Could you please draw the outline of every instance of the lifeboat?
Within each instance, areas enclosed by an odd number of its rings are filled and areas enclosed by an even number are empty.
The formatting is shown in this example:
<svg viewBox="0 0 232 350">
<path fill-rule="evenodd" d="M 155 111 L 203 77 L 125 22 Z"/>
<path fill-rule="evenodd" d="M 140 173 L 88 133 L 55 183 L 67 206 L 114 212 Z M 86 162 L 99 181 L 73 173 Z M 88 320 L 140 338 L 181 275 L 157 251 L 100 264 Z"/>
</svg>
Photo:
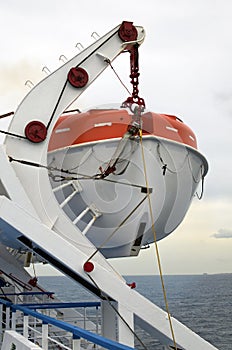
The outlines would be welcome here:
<svg viewBox="0 0 232 350">
<path fill-rule="evenodd" d="M 197 149 L 196 137 L 192 130 L 180 119 L 172 115 L 154 113 L 144 110 L 140 117 L 130 108 L 95 108 L 82 113 L 76 112 L 69 112 L 62 115 L 58 120 L 53 130 L 48 149 L 48 164 L 51 170 L 50 179 L 54 194 L 61 207 L 72 221 L 83 233 L 107 258 L 122 257 L 137 255 L 140 250 L 156 240 L 161 240 L 175 230 L 182 221 L 190 205 L 199 184 L 204 178 L 208 169 L 207 161 Z"/>
</svg>

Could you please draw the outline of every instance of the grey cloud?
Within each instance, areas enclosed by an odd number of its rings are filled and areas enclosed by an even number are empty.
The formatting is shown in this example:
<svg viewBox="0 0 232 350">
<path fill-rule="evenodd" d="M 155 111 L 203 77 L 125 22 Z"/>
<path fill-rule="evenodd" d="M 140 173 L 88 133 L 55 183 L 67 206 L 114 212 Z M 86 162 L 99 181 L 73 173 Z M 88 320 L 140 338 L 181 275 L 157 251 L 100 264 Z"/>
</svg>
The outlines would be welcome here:
<svg viewBox="0 0 232 350">
<path fill-rule="evenodd" d="M 221 239 L 222 238 L 232 238 L 232 230 L 226 229 L 219 229 L 218 232 L 213 234 L 212 237 Z"/>
</svg>

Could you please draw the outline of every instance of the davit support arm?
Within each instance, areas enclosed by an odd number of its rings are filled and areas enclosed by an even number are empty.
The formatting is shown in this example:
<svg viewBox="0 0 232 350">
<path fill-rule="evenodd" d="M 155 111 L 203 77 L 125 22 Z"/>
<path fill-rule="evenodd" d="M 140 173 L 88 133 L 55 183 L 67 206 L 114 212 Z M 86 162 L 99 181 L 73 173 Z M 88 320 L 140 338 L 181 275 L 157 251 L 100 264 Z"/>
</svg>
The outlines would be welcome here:
<svg viewBox="0 0 232 350">
<path fill-rule="evenodd" d="M 166 313 L 137 293 L 128 286 L 125 281 L 99 252 L 93 257 L 94 267 L 90 277 L 82 267 L 88 258 L 97 249 L 91 243 L 70 220 L 60 207 L 53 194 L 46 167 L 47 163 L 47 152 L 50 136 L 55 123 L 64 110 L 87 89 L 90 85 L 119 54 L 141 44 L 145 36 L 143 27 L 136 27 L 130 22 L 124 22 L 118 26 L 73 58 L 43 80 L 31 90 L 18 107 L 10 125 L 4 146 L 0 148 L 0 160 L 5 166 L 0 177 L 1 185 L 6 193 L 0 197 L 0 227 L 1 237 L 14 240 L 17 248 L 17 243 L 22 244 L 89 289 L 96 293 L 103 293 L 111 299 L 117 301 L 118 311 L 126 323 L 119 318 L 118 329 L 118 341 L 133 346 L 134 337 L 127 325 L 133 330 L 135 317 L 163 342 L 161 343 L 168 346 L 173 345 Z M 201 338 L 173 319 L 176 334 L 177 346 L 182 349 L 191 350 L 199 349 L 210 350 L 215 348 L 201 339 Z M 7 157 L 44 165 L 44 167 L 27 166 L 17 162 L 9 162 Z M 144 101 L 138 98 L 136 87 L 137 76 L 133 76 L 135 91 L 131 101 L 143 106 Z M 105 336 L 111 337 L 112 330 L 108 324 L 103 325 L 103 332 Z M 106 307 L 105 313 L 108 317 L 106 323 L 109 322 L 110 311 Z M 115 320 L 115 314 L 110 320 Z"/>
</svg>

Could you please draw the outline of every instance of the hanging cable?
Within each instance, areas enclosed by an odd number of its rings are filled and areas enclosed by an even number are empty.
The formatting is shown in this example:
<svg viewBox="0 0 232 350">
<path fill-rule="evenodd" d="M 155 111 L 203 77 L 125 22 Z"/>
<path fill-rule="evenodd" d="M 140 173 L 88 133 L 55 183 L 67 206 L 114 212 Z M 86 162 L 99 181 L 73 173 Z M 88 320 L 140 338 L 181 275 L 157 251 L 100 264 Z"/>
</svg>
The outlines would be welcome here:
<svg viewBox="0 0 232 350">
<path fill-rule="evenodd" d="M 165 288 L 162 270 L 161 262 L 157 241 L 157 237 L 155 227 L 155 223 L 152 208 L 150 193 L 148 192 L 147 196 L 148 200 L 149 206 L 150 215 L 152 223 L 152 230 L 154 238 L 154 241 L 157 259 L 159 272 L 161 281 L 162 288 L 165 304 L 169 322 L 171 334 L 172 334 L 172 338 L 175 348 L 175 350 L 178 350 L 175 338 L 174 331 L 173 327 L 167 299 L 166 289 Z M 148 181 L 148 180 L 145 157 L 143 144 L 142 139 L 142 129 L 140 129 L 140 141 L 142 156 L 142 160 L 144 169 L 144 173 L 145 181 L 147 189 L 149 188 Z"/>
<path fill-rule="evenodd" d="M 13 110 L 12 112 L 10 112 L 0 115 L 0 119 L 2 119 L 6 117 L 10 116 L 14 114 Z"/>
<path fill-rule="evenodd" d="M 99 294 L 103 297 L 101 298 L 107 301 L 107 302 L 110 306 L 115 312 L 119 317 L 125 324 L 134 336 L 142 346 L 145 349 L 143 350 L 148 350 L 148 349 L 137 334 L 136 333 L 125 319 L 120 313 L 117 309 L 112 303 L 109 297 L 104 293 L 103 292 L 96 282 L 90 274 L 88 274 L 88 276 L 92 282 L 99 291 L 100 292 Z"/>
<path fill-rule="evenodd" d="M 23 139 L 27 139 L 26 136 L 20 135 L 13 133 L 1 130 L 0 129 L 0 133 L 4 133 L 3 134 L 19 138 Z"/>
<path fill-rule="evenodd" d="M 129 90 L 123 82 L 122 80 L 116 71 L 111 62 L 108 58 L 105 58 L 105 62 L 109 64 L 109 65 L 113 71 L 115 75 L 118 79 L 121 84 L 129 94 L 131 94 Z"/>
<path fill-rule="evenodd" d="M 9 132 L 8 131 L 0 130 L 0 133 L 11 136 L 15 137 L 20 138 L 26 139 L 26 137 L 24 136 Z M 13 111 L 2 115 L 0 115 L 0 119 L 2 119 L 8 117 L 15 114 L 14 113 Z"/>
</svg>

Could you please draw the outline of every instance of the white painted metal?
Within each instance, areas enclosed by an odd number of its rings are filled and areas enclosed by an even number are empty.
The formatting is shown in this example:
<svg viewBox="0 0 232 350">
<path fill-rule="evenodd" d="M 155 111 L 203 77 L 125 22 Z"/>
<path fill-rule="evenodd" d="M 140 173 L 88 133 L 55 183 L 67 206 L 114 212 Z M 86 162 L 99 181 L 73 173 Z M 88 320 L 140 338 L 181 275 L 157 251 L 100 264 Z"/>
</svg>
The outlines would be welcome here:
<svg viewBox="0 0 232 350">
<path fill-rule="evenodd" d="M 133 314 L 139 321 L 142 326 L 148 329 L 151 334 L 160 340 L 162 344 L 167 345 L 173 344 L 168 319 L 166 313 L 127 285 L 124 279 L 109 266 L 107 267 L 102 265 L 101 260 L 95 256 L 93 262 L 95 267 L 90 276 L 84 272 L 82 267 L 88 256 L 83 251 L 82 247 L 78 247 L 56 233 L 41 223 L 14 203 L 5 197 L 0 197 L 0 211 L 1 215 L 0 222 L 0 229 L 4 229 L 6 233 L 11 231 L 16 235 L 22 234 L 34 242 L 34 245 L 48 252 L 52 257 L 57 259 L 65 266 L 91 283 L 92 280 L 104 293 L 117 302 L 121 309 L 129 310 L 121 315 L 130 325 L 131 319 L 126 316 Z M 215 350 L 216 348 L 207 342 L 172 317 L 172 319 L 177 345 L 184 350 Z M 121 339 L 126 345 L 128 339 Z"/>
<path fill-rule="evenodd" d="M 152 230 L 152 220 L 149 209 L 149 203 L 147 199 L 120 228 L 120 223 L 128 216 L 146 195 L 141 189 L 143 187 L 146 191 L 146 179 L 144 174 L 146 169 L 148 186 L 153 190 L 150 195 L 157 239 L 160 240 L 172 232 L 182 221 L 190 205 L 197 188 L 207 170 L 207 163 L 204 157 L 194 148 L 173 141 L 152 136 L 143 136 L 143 146 L 146 168 L 145 170 L 142 155 L 142 148 L 138 140 L 133 141 L 123 158 L 127 166 L 125 171 L 120 175 L 112 174 L 104 180 L 88 179 L 77 180 L 82 189 L 77 201 L 71 201 L 66 212 L 71 220 L 74 213 L 78 217 L 72 222 L 76 223 L 83 217 L 82 212 L 83 203 L 89 207 L 93 202 L 102 214 L 100 219 L 88 230 L 87 237 L 96 247 L 101 246 L 105 242 L 101 250 L 106 257 L 130 256 L 134 253 L 133 245 L 137 238 L 143 235 L 141 245 L 154 242 L 154 234 Z M 107 140 L 105 141 L 93 142 L 65 148 L 49 153 L 48 164 L 52 159 L 54 168 L 72 169 L 74 164 L 76 165 L 75 171 L 88 177 L 94 174 L 102 164 L 104 168 L 110 161 L 120 140 Z M 163 176 L 163 163 L 167 164 L 167 170 Z M 117 232 L 107 241 L 107 239 L 116 228 Z M 140 232 L 141 222 L 144 226 L 144 232 Z M 60 182 L 52 183 L 52 186 L 59 186 Z"/>
<path fill-rule="evenodd" d="M 45 350 L 49 349 L 48 348 L 48 324 L 43 323 L 42 326 L 42 348 Z"/>
<path fill-rule="evenodd" d="M 80 343 L 81 345 L 81 340 L 79 339 L 73 339 L 72 342 L 72 349 L 75 350 L 80 350 L 81 348 Z"/>
<path fill-rule="evenodd" d="M 53 187 L 53 191 L 54 193 L 71 185 L 72 185 L 73 181 L 69 181 L 69 182 L 64 183 L 54 188 Z"/>
<path fill-rule="evenodd" d="M 93 257 L 94 269 L 90 276 L 84 272 L 83 265 L 90 256 L 96 251 L 96 247 L 82 233 L 67 216 L 57 202 L 52 190 L 46 169 L 25 165 L 15 162 L 9 163 L 7 156 L 41 164 L 47 165 L 47 148 L 52 129 L 57 119 L 62 113 L 94 80 L 107 66 L 104 56 L 111 61 L 124 50 L 125 45 L 121 41 L 117 34 L 119 26 L 84 50 L 53 73 L 48 76 L 30 91 L 18 108 L 9 128 L 9 132 L 15 134 L 23 136 L 25 127 L 31 120 L 38 120 L 47 125 L 53 114 L 53 118 L 48 131 L 48 137 L 43 143 L 33 144 L 29 141 L 8 135 L 5 141 L 5 149 L 1 147 L 0 160 L 4 164 L 1 179 L 5 192 L 0 198 L 0 237 L 3 242 L 14 240 L 19 247 L 24 246 L 19 240 L 20 236 L 27 238 L 33 249 L 39 248 L 50 256 L 49 260 L 59 262 L 61 269 L 65 268 L 77 275 L 90 284 L 98 288 L 117 303 L 118 310 L 127 323 L 132 326 L 132 317 L 137 318 L 143 326 L 147 326 L 152 334 L 158 337 L 166 345 L 172 344 L 172 338 L 166 313 L 153 304 L 135 291 L 130 289 L 123 278 L 119 275 L 99 252 Z M 177 344 L 184 350 L 211 350 L 215 348 L 188 329 L 172 317 Z M 87 70 L 89 75 L 89 82 L 85 88 L 77 90 L 66 82 L 68 73 L 71 67 L 79 65 Z M 129 336 L 127 326 L 120 322 L 120 340 L 126 344 L 131 344 L 133 336 Z M 137 27 L 139 44 L 143 41 L 144 31 L 142 27 Z M 44 340 L 42 348 L 46 349 L 46 344 Z M 197 160 L 201 160 L 201 156 L 196 156 Z M 94 203 L 101 212 L 99 205 Z M 63 96 L 59 98 L 62 90 Z"/>
<path fill-rule="evenodd" d="M 12 344 L 14 344 L 16 349 L 25 350 L 42 350 L 42 348 L 36 344 L 30 341 L 17 332 L 12 330 L 7 330 L 9 331 L 6 331 L 4 336 L 3 343 L 1 350 L 7 350 L 12 349 Z"/>
<path fill-rule="evenodd" d="M 118 303 L 117 308 L 119 313 L 121 317 L 118 317 L 118 341 L 120 342 L 124 342 L 126 338 L 127 340 L 127 345 L 131 346 L 132 348 L 134 345 L 134 333 L 133 335 L 134 329 L 134 315 L 132 311 L 127 305 L 120 303 Z M 128 327 L 125 327 L 125 321 L 123 320 L 126 320 Z"/>
<path fill-rule="evenodd" d="M 47 139 L 43 142 L 38 144 L 32 144 L 30 141 L 10 136 L 6 136 L 5 144 L 7 154 L 18 159 L 22 159 L 38 163 L 47 164 L 47 150 L 50 137 L 53 127 L 58 118 L 62 113 L 97 77 L 108 65 L 102 56 L 98 55 L 100 49 L 102 55 L 112 61 L 125 49 L 125 45 L 120 39 L 118 35 L 118 30 L 120 26 L 117 27 L 91 45 L 54 72 L 49 75 L 30 91 L 19 106 L 9 127 L 9 132 L 21 135 L 24 135 L 24 128 L 31 120 L 38 120 L 47 125 L 52 114 L 54 113 L 53 119 L 48 131 Z M 34 207 L 42 222 L 50 227 L 54 226 L 54 230 L 75 241 L 75 233 L 72 232 L 78 230 L 66 217 L 59 206 L 51 192 L 50 184 L 46 169 L 39 169 L 12 162 L 12 164 Z M 66 82 L 68 73 L 71 67 L 80 66 L 88 72 L 89 78 L 89 82 L 84 88 L 76 89 Z M 144 38 L 144 31 L 142 27 L 136 27 L 138 32 L 138 42 L 141 43 Z M 61 99 L 59 100 L 60 95 L 64 86 L 65 86 Z M 58 106 L 55 105 L 59 99 Z"/>
<path fill-rule="evenodd" d="M 88 207 L 84 209 L 73 221 L 74 225 L 75 224 L 88 212 L 89 212 L 90 208 Z"/>
<path fill-rule="evenodd" d="M 75 191 L 74 191 L 67 197 L 66 198 L 61 204 L 60 202 L 60 207 L 62 208 L 75 196 L 77 192 Z"/>
<path fill-rule="evenodd" d="M 108 301 L 106 300 L 102 300 L 101 305 L 102 322 L 101 327 L 101 335 L 105 337 L 112 340 L 117 340 L 117 334 L 116 319 L 115 314 L 116 313 L 112 312 L 112 308 Z"/>
<path fill-rule="evenodd" d="M 28 338 L 29 333 L 28 330 L 29 321 L 29 317 L 28 315 L 24 315 L 23 318 L 23 335 L 27 340 Z"/>
<path fill-rule="evenodd" d="M 86 235 L 89 230 L 94 223 L 96 219 L 95 215 L 90 221 L 82 232 L 83 235 Z"/>
</svg>

